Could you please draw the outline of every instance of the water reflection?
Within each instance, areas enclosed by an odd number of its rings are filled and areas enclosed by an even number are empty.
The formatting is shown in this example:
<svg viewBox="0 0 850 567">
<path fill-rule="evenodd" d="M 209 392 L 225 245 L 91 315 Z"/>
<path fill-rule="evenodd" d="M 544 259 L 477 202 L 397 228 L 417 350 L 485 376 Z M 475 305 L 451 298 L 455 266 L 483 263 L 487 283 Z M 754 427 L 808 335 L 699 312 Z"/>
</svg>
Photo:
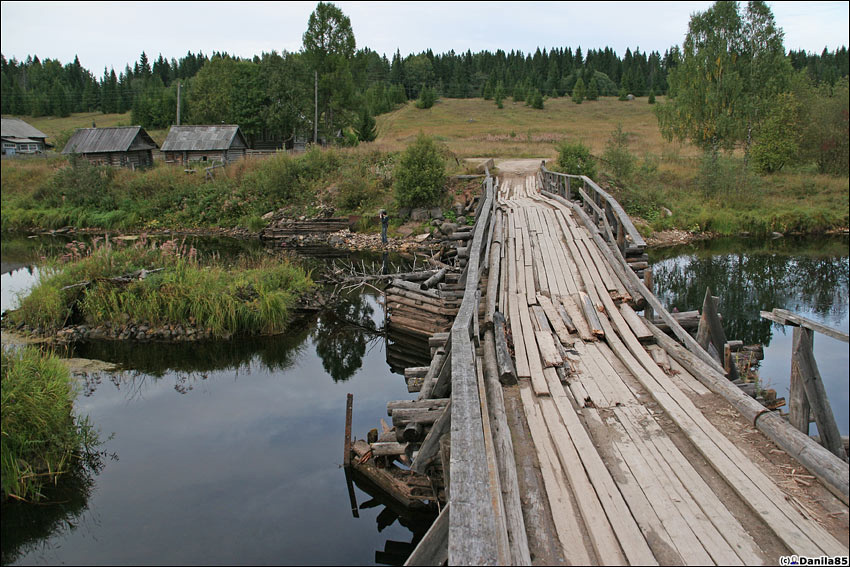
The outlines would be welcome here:
<svg viewBox="0 0 850 567">
<path fill-rule="evenodd" d="M 62 498 L 59 506 L 24 510 L 3 506 L 2 563 L 111 563 L 372 564 L 372 559 L 400 561 L 401 546 L 417 541 L 430 523 L 390 511 L 358 484 L 359 498 L 364 504 L 358 520 L 352 520 L 346 488 L 339 477 L 346 392 L 355 393 L 354 432 L 367 432 L 386 411 L 387 400 L 409 398 L 403 380 L 388 369 L 383 336 L 383 309 L 376 294 L 359 291 L 334 303 L 328 310 L 295 323 L 281 336 L 179 344 L 100 341 L 76 345 L 72 355 L 118 363 L 125 371 L 90 375 L 83 381 L 84 395 L 77 399 L 77 412 L 89 415 L 104 438 L 109 437 L 106 449 L 122 458 L 107 465 L 87 490 Z M 16 249 L 3 238 L 3 261 L 37 264 L 46 247 L 29 240 Z M 403 259 L 358 253 L 356 261 L 377 262 L 377 266 L 403 264 Z M 67 240 L 49 239 L 60 254 Z"/>
<path fill-rule="evenodd" d="M 770 344 L 772 323 L 758 316 L 760 311 L 781 307 L 792 311 L 813 313 L 828 321 L 838 322 L 847 317 L 850 279 L 850 265 L 848 261 L 848 239 L 837 238 L 807 243 L 789 239 L 759 243 L 731 239 L 686 247 L 679 247 L 650 252 L 656 294 L 668 308 L 676 307 L 680 311 L 701 309 L 706 287 L 710 287 L 714 295 L 719 296 L 726 334 L 731 339 L 743 340 L 745 344 Z"/>
</svg>

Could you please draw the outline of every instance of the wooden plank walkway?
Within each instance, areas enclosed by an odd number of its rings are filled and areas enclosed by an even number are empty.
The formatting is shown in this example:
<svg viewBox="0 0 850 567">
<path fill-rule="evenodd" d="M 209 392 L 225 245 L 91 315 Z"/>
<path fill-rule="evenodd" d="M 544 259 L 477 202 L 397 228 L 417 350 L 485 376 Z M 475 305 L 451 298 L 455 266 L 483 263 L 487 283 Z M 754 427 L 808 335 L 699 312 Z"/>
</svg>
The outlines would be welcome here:
<svg viewBox="0 0 850 567">
<path fill-rule="evenodd" d="M 541 473 L 545 499 L 561 547 L 562 559 L 571 564 L 742 565 L 776 563 L 780 555 L 847 555 L 847 507 L 839 502 L 837 515 L 845 517 L 845 530 L 829 533 L 804 503 L 787 494 L 744 450 L 712 423 L 694 400 L 715 396 L 659 347 L 642 319 L 624 302 L 630 299 L 624 283 L 569 205 L 540 194 L 536 175 L 502 179 L 496 215 L 503 215 L 501 270 L 507 273 L 497 305 L 504 306 L 513 343 L 519 396 Z M 530 542 L 536 526 L 526 525 Z"/>
</svg>

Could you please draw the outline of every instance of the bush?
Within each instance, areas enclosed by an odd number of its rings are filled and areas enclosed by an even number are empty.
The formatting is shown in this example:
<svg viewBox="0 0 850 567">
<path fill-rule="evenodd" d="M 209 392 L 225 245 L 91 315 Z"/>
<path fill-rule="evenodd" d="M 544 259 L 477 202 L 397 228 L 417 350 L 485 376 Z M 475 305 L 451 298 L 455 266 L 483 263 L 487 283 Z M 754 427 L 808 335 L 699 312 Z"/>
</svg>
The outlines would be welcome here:
<svg viewBox="0 0 850 567">
<path fill-rule="evenodd" d="M 592 179 L 596 177 L 596 170 L 595 161 L 588 148 L 580 142 L 571 143 L 567 142 L 562 142 L 555 147 L 558 152 L 557 165 L 561 172 L 576 175 L 584 175 Z"/>
<path fill-rule="evenodd" d="M 618 124 L 606 143 L 606 148 L 603 154 L 603 158 L 611 172 L 618 181 L 624 182 L 629 181 L 634 171 L 635 165 L 635 157 L 629 152 L 628 145 L 628 134 L 623 131 L 622 124 Z"/>
<path fill-rule="evenodd" d="M 420 97 L 415 104 L 417 108 L 422 109 L 427 109 L 432 107 L 435 102 L 437 98 L 436 93 L 434 89 L 430 87 L 423 87 L 420 93 Z"/>
<path fill-rule="evenodd" d="M 423 206 L 437 204 L 443 197 L 445 182 L 445 162 L 439 149 L 433 139 L 421 133 L 414 142 L 403 153 L 395 171 L 395 182 L 396 196 L 399 206 L 408 207 Z"/>
</svg>

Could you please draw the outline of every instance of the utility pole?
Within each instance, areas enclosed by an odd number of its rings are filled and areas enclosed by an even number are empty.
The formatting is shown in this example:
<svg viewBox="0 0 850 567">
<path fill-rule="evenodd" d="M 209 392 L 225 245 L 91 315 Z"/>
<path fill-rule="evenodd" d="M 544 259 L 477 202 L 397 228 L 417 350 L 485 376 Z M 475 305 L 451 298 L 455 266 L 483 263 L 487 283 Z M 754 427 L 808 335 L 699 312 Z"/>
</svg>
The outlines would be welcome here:
<svg viewBox="0 0 850 567">
<path fill-rule="evenodd" d="M 179 80 L 177 83 L 177 109 L 176 124 L 178 127 L 181 123 L 181 84 Z"/>
<path fill-rule="evenodd" d="M 318 143 L 317 135 L 318 117 L 318 88 L 317 69 L 314 72 L 314 106 L 315 104 L 314 113 L 314 136 L 313 143 L 316 144 Z"/>
</svg>

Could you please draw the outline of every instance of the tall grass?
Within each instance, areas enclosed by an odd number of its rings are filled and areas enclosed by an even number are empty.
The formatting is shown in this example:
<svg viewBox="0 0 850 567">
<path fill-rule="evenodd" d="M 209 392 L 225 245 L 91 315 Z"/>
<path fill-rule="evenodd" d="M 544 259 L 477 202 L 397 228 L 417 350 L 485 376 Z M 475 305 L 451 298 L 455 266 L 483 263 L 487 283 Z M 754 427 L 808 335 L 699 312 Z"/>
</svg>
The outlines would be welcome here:
<svg viewBox="0 0 850 567">
<path fill-rule="evenodd" d="M 12 498 L 20 500 L 39 501 L 43 496 L 43 490 L 46 485 L 57 482 L 61 476 L 71 471 L 98 442 L 97 438 L 86 419 L 74 418 L 73 403 L 76 393 L 68 370 L 55 355 L 44 353 L 31 346 L 17 350 L 2 350 L 2 444 L 0 459 L 3 499 Z"/>
<path fill-rule="evenodd" d="M 25 325 L 41 333 L 55 332 L 70 323 L 85 323 L 90 325 L 134 323 L 157 327 L 171 324 L 196 327 L 219 337 L 235 334 L 268 334 L 281 332 L 286 328 L 292 304 L 313 285 L 307 273 L 288 261 L 264 256 L 242 259 L 234 266 L 225 266 L 216 262 L 202 262 L 196 250 L 172 240 L 158 246 L 141 241 L 130 247 L 100 241 L 89 247 L 81 243 L 71 243 L 65 255 L 53 261 L 30 294 L 21 300 L 20 308 L 8 315 L 10 325 Z M 127 283 L 116 283 L 113 278 L 143 270 L 153 270 L 163 269 Z"/>
</svg>

